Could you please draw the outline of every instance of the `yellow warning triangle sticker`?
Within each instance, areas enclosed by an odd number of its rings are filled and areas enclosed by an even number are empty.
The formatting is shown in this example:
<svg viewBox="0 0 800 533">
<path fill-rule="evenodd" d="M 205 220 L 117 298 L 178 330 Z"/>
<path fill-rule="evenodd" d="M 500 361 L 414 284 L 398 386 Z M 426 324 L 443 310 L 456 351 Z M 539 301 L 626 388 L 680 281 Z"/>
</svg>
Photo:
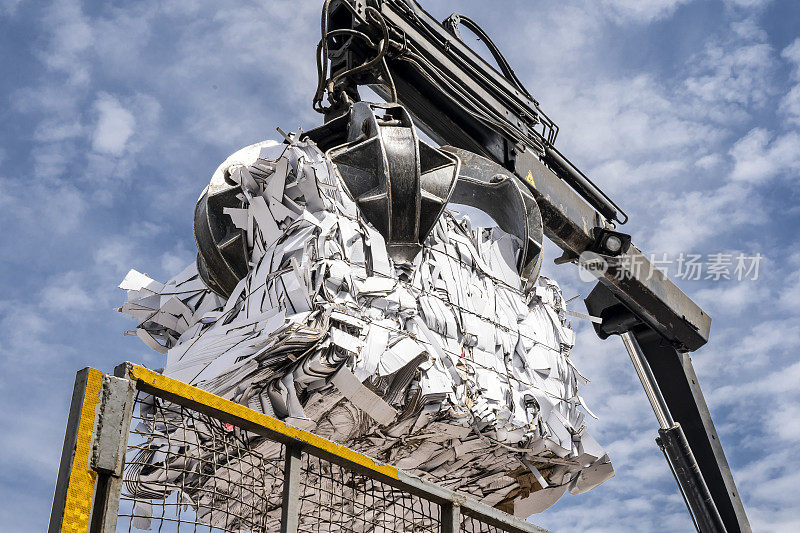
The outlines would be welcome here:
<svg viewBox="0 0 800 533">
<path fill-rule="evenodd" d="M 530 170 L 529 171 L 525 179 L 531 186 L 535 188 L 536 187 L 534 179 Z"/>
</svg>

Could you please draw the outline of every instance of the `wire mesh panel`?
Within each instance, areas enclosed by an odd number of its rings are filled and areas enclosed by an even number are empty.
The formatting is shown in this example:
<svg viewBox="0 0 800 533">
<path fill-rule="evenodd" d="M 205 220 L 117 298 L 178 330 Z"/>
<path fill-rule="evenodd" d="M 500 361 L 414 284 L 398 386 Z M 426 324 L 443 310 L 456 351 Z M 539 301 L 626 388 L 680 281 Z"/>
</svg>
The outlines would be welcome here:
<svg viewBox="0 0 800 533">
<path fill-rule="evenodd" d="M 484 522 L 479 518 L 462 514 L 461 519 L 461 531 L 464 533 L 503 533 L 505 530 Z"/>
<path fill-rule="evenodd" d="M 139 391 L 136 397 L 129 435 L 125 470 L 116 531 L 201 532 L 271 532 L 280 530 L 285 448 L 282 444 L 247 432 L 232 425 L 182 406 Z M 341 533 L 440 532 L 440 509 L 438 504 L 381 482 L 373 478 L 303 452 L 300 480 L 299 501 L 299 532 Z"/>
<path fill-rule="evenodd" d="M 338 465 L 303 453 L 301 475 L 299 532 L 308 533 L 322 532 L 327 533 L 339 532 L 343 533 L 440 532 L 440 509 L 438 504 L 419 497 Z"/>
<path fill-rule="evenodd" d="M 201 532 L 255 532 L 278 531 L 280 522 L 284 448 L 282 444 L 262 438 L 229 424 L 160 398 L 138 392 L 132 420 L 116 531 Z"/>
<path fill-rule="evenodd" d="M 90 390 L 87 379 L 76 380 L 76 406 L 96 406 L 96 410 L 74 410 L 65 439 L 67 458 L 89 455 L 88 460 L 60 471 L 49 531 L 63 531 L 118 532 L 154 531 L 164 533 L 262 533 L 283 531 L 307 533 L 415 533 L 432 532 L 453 533 L 457 530 L 472 533 L 503 531 L 522 533 L 545 531 L 485 505 L 371 459 L 352 450 L 205 391 L 165 377 L 144 368 L 127 363 L 118 367 L 116 377 L 85 370 L 78 374 L 95 378 Z M 84 511 L 79 520 L 63 511 L 72 493 Z M 80 476 L 88 468 L 91 476 Z"/>
</svg>

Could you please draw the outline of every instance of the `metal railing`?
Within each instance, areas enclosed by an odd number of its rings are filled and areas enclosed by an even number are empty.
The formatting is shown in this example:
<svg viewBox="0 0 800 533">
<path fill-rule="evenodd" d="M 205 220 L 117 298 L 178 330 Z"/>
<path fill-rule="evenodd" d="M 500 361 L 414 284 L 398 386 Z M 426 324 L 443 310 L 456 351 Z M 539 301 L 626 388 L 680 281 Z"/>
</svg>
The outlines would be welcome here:
<svg viewBox="0 0 800 533">
<path fill-rule="evenodd" d="M 124 363 L 111 376 L 90 368 L 80 371 L 77 376 L 50 520 L 49 532 L 93 532 L 134 531 L 235 533 L 252 532 L 340 532 L 344 533 L 433 532 L 452 533 L 541 532 L 545 530 L 469 498 L 410 475 L 307 432 L 288 426 L 276 419 L 136 365 Z"/>
</svg>

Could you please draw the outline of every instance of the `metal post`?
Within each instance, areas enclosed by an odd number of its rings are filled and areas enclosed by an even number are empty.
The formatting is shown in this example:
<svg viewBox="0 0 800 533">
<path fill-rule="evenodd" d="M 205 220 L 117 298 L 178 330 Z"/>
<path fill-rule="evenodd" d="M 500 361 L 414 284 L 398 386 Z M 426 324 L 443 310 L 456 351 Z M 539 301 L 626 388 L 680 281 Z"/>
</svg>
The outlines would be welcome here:
<svg viewBox="0 0 800 533">
<path fill-rule="evenodd" d="M 285 456 L 282 503 L 281 524 L 281 533 L 297 533 L 299 525 L 300 478 L 301 470 L 302 453 L 301 446 L 297 443 L 294 443 L 285 445 Z"/>
<path fill-rule="evenodd" d="M 668 429 L 675 425 L 671 415 L 647 361 L 638 342 L 631 332 L 627 331 L 620 335 L 643 387 L 661 428 Z"/>
<path fill-rule="evenodd" d="M 88 368 L 78 372 L 74 386 L 58 474 L 51 512 L 48 533 L 59 533 L 62 529 L 72 466 L 77 445 L 79 425 L 83 410 L 89 372 Z"/>
<path fill-rule="evenodd" d="M 124 462 L 135 395 L 135 388 L 132 382 L 127 379 L 104 375 L 100 398 L 100 403 L 96 411 L 90 458 L 90 467 L 98 474 L 89 529 L 90 533 L 112 533 L 116 531 L 116 525 L 124 466 Z"/>
<path fill-rule="evenodd" d="M 461 520 L 460 505 L 456 502 L 450 502 L 441 505 L 441 533 L 459 533 L 461 529 Z"/>
</svg>

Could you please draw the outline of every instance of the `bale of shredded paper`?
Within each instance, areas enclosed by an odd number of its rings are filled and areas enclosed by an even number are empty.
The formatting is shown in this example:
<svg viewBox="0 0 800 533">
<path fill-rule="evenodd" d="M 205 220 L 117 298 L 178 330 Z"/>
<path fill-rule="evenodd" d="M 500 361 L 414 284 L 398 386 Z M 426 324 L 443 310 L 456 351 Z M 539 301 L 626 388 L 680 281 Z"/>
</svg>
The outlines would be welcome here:
<svg viewBox="0 0 800 533">
<path fill-rule="evenodd" d="M 445 211 L 412 264 L 394 264 L 388 256 L 383 236 L 363 219 L 339 182 L 331 162 L 310 142 L 279 144 L 267 141 L 240 150 L 219 167 L 211 183 L 229 176 L 241 185 L 241 208 L 225 210 L 235 224 L 246 232 L 251 254 L 249 272 L 226 301 L 206 288 L 193 265 L 163 285 L 133 270 L 120 285 L 129 295 L 121 310 L 139 320 L 136 334 L 149 346 L 167 355 L 163 373 L 278 418 L 397 467 L 523 517 L 550 507 L 564 492 L 581 493 L 614 476 L 608 456 L 587 432 L 578 384 L 584 380 L 568 358 L 575 338 L 565 319 L 565 306 L 558 284 L 544 276 L 525 294 L 516 268 L 519 240 L 497 228 L 472 227 L 468 218 Z M 164 474 L 156 467 L 150 477 Z"/>
</svg>

